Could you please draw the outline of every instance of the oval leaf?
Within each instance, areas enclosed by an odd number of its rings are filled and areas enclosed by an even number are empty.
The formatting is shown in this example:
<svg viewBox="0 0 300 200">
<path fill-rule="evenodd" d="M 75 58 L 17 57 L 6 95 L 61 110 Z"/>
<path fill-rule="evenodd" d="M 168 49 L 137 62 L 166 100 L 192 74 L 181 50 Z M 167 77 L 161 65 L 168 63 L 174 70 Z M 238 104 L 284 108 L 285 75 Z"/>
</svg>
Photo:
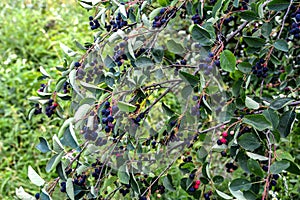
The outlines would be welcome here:
<svg viewBox="0 0 300 200">
<path fill-rule="evenodd" d="M 28 168 L 28 176 L 31 182 L 36 185 L 39 186 L 40 186 L 44 185 L 45 181 L 41 178 L 33 168 L 29 165 Z"/>
<path fill-rule="evenodd" d="M 233 53 L 229 50 L 225 50 L 221 53 L 220 57 L 220 61 L 221 67 L 224 71 L 230 72 L 233 72 L 235 69 L 236 63 L 236 59 Z"/>
</svg>

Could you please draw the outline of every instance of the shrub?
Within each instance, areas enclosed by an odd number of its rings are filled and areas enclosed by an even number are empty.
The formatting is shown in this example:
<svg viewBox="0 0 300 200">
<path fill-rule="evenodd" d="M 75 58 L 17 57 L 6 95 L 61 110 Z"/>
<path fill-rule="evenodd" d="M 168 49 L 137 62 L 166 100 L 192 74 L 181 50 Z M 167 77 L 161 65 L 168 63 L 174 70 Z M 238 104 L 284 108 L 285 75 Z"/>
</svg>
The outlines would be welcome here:
<svg viewBox="0 0 300 200">
<path fill-rule="evenodd" d="M 257 199 L 299 197 L 290 180 L 299 174 L 299 160 L 286 138 L 299 139 L 294 133 L 299 132 L 299 48 L 299 24 L 298 15 L 300 11 L 293 1 L 227 1 L 220 0 L 211 2 L 193 1 L 145 1 L 121 2 L 79 1 L 82 7 L 96 12 L 86 19 L 94 35 L 93 42 L 82 45 L 77 42 L 78 52 L 64 45 L 60 45 L 69 59 L 60 69 L 61 76 L 51 76 L 41 67 L 44 80 L 36 95 L 29 99 L 37 104 L 30 111 L 29 118 L 42 113 L 51 118 L 59 116 L 64 122 L 58 133 L 52 137 L 52 145 L 43 137 L 36 148 L 43 153 L 53 152 L 46 166 L 46 172 L 56 171 L 58 177 L 47 184 L 29 165 L 28 174 L 31 181 L 41 187 L 40 199 L 49 199 L 55 191 L 71 199 L 157 199 L 161 198 L 210 199 Z M 28 194 L 19 187 L 16 194 L 21 198 Z"/>
</svg>

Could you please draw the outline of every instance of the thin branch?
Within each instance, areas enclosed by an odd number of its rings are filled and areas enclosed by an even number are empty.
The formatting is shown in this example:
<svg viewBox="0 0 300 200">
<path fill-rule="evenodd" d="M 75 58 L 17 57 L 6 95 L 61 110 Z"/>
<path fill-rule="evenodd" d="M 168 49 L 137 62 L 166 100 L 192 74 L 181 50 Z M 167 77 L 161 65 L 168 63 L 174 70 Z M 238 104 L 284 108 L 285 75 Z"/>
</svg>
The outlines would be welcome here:
<svg viewBox="0 0 300 200">
<path fill-rule="evenodd" d="M 241 25 L 239 26 L 237 30 L 232 33 L 226 38 L 226 42 L 228 42 L 230 40 L 236 35 L 244 28 L 246 27 L 246 25 L 250 22 L 246 21 Z"/>
</svg>

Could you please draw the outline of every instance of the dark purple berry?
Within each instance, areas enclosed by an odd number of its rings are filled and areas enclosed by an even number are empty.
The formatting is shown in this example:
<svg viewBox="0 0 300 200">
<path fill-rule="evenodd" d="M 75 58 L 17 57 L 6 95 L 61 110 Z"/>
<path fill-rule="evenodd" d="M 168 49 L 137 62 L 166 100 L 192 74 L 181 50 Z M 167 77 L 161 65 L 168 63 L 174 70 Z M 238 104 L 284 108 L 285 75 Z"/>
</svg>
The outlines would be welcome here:
<svg viewBox="0 0 300 200">
<path fill-rule="evenodd" d="M 80 67 L 81 64 L 79 62 L 75 62 L 74 66 L 76 67 Z"/>
<path fill-rule="evenodd" d="M 107 121 L 109 122 L 113 122 L 114 121 L 114 117 L 112 116 L 108 116 Z"/>
<path fill-rule="evenodd" d="M 36 193 L 35 196 L 36 199 L 39 199 L 40 197 L 40 193 Z"/>
</svg>

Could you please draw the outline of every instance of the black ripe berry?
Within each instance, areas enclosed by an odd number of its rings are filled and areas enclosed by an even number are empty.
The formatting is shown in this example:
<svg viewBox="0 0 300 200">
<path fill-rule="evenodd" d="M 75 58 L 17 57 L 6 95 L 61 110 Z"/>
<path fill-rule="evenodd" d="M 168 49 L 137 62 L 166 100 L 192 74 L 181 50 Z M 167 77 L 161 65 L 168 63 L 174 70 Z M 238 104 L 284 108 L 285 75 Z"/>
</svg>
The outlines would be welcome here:
<svg viewBox="0 0 300 200">
<path fill-rule="evenodd" d="M 264 166 L 266 165 L 262 166 L 262 168 L 266 173 L 268 170 L 268 166 Z"/>
<path fill-rule="evenodd" d="M 275 186 L 276 186 L 277 182 L 275 180 L 271 180 L 270 185 Z"/>
<path fill-rule="evenodd" d="M 35 196 L 36 199 L 39 199 L 40 197 L 40 193 L 36 193 Z"/>
<path fill-rule="evenodd" d="M 80 67 L 82 65 L 78 62 L 75 62 L 74 66 L 76 67 Z"/>
<path fill-rule="evenodd" d="M 108 102 L 109 101 L 105 102 L 105 108 L 109 108 L 110 107 L 110 103 Z"/>
<path fill-rule="evenodd" d="M 93 16 L 89 16 L 89 20 L 92 21 L 93 20 Z"/>
<path fill-rule="evenodd" d="M 226 157 L 227 155 L 228 154 L 224 151 L 221 152 L 222 157 Z"/>
<path fill-rule="evenodd" d="M 147 200 L 147 197 L 143 196 L 142 196 L 138 199 L 141 200 Z"/>
<path fill-rule="evenodd" d="M 277 180 L 279 179 L 279 175 L 277 174 L 273 174 L 272 178 L 273 177 L 276 181 Z"/>
</svg>

